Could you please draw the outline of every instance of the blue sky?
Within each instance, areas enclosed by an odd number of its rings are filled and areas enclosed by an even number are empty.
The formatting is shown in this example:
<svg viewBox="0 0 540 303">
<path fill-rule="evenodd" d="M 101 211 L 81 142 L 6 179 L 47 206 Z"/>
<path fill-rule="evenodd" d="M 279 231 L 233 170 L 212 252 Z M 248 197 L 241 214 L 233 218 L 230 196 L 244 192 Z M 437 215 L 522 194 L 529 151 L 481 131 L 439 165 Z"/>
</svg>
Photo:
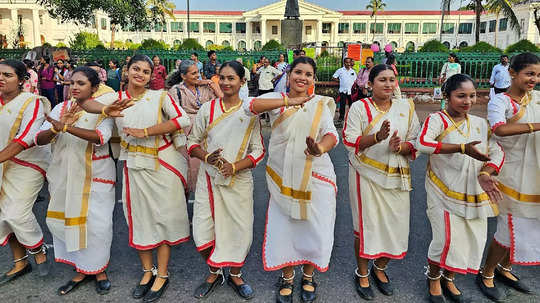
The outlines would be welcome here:
<svg viewBox="0 0 540 303">
<path fill-rule="evenodd" d="M 194 10 L 248 10 L 276 2 L 278 0 L 190 0 L 190 7 Z M 385 3 L 387 3 L 386 10 L 433 10 L 440 9 L 440 1 L 436 0 L 386 0 Z M 339 10 L 364 10 L 369 0 L 308 0 L 308 2 L 314 3 L 330 9 Z M 185 10 L 187 1 L 185 0 L 173 0 L 178 10 Z"/>
</svg>

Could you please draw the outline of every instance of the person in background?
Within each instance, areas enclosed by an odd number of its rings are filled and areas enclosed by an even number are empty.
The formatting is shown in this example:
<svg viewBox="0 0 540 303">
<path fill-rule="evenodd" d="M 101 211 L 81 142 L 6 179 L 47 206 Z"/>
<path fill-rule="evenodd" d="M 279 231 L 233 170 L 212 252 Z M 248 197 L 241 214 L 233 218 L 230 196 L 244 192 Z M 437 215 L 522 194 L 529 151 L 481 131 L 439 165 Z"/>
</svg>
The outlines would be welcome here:
<svg viewBox="0 0 540 303">
<path fill-rule="evenodd" d="M 276 76 L 280 75 L 282 73 L 271 65 L 270 66 L 270 62 L 266 57 L 263 62 L 263 66 L 256 71 L 257 75 L 259 75 L 258 87 L 259 91 L 259 96 L 266 93 L 273 92 L 274 87 L 272 82 Z"/>
<path fill-rule="evenodd" d="M 39 81 L 39 86 L 41 91 L 41 95 L 46 97 L 53 107 L 56 104 L 55 99 L 55 95 L 54 88 L 55 90 L 54 74 L 54 70 L 53 66 L 51 66 L 49 62 L 45 57 L 41 57 L 40 62 L 41 66 L 38 73 Z"/>
<path fill-rule="evenodd" d="M 198 53 L 197 52 L 193 52 L 191 55 L 191 60 L 195 62 L 197 66 L 199 73 L 199 80 L 202 80 L 203 70 L 203 63 L 199 61 L 198 57 Z"/>
<path fill-rule="evenodd" d="M 107 78 L 106 85 L 112 88 L 116 91 L 120 90 L 120 82 L 121 80 L 120 71 L 118 67 L 118 61 L 114 59 L 108 61 L 109 69 L 107 72 Z"/>
<path fill-rule="evenodd" d="M 219 73 L 221 66 L 222 65 L 218 65 L 216 68 L 216 74 L 215 74 L 209 79 L 212 81 L 217 85 L 219 85 L 219 77 L 220 79 Z"/>
<path fill-rule="evenodd" d="M 394 72 L 396 78 L 396 80 L 399 74 L 396 67 L 397 63 L 396 59 L 394 55 L 389 55 L 387 58 L 387 62 L 386 64 L 390 66 Z M 399 86 L 399 82 L 397 79 L 394 91 L 394 97 L 402 98 L 401 97 L 401 91 Z"/>
<path fill-rule="evenodd" d="M 96 61 L 87 62 L 85 66 L 92 68 L 94 70 L 100 75 L 100 73 L 101 68 L 98 62 Z M 101 75 L 100 77 L 100 80 L 103 85 L 105 81 L 102 81 Z"/>
<path fill-rule="evenodd" d="M 64 76 L 64 90 L 63 92 L 64 100 L 70 100 L 71 98 L 70 90 L 71 82 L 71 77 L 76 66 L 75 62 L 70 60 L 71 61 L 66 61 Z"/>
<path fill-rule="evenodd" d="M 288 73 L 290 70 L 290 65 L 287 64 L 287 65 L 282 72 L 282 74 L 276 77 L 274 81 L 275 85 L 274 90 L 274 92 L 287 93 L 288 89 L 287 84 L 288 77 Z M 301 57 L 301 51 L 297 49 L 296 48 L 293 52 L 293 61 L 300 57 Z M 313 89 L 307 92 L 311 95 L 314 91 L 314 86 Z"/>
<path fill-rule="evenodd" d="M 509 59 L 507 55 L 503 54 L 500 58 L 500 64 L 494 65 L 490 79 L 490 85 L 494 90 L 495 94 L 506 92 L 510 86 L 511 82 L 511 79 L 509 71 Z"/>
<path fill-rule="evenodd" d="M 127 74 L 128 70 L 127 68 L 128 64 L 131 59 L 131 56 L 127 56 L 125 59 L 125 62 L 122 68 L 121 79 L 121 90 L 123 91 L 127 83 Z"/>
<path fill-rule="evenodd" d="M 448 62 L 446 62 L 443 66 L 439 79 L 439 83 L 442 85 L 445 81 L 453 75 L 462 73 L 461 72 L 461 66 L 459 62 L 459 60 L 456 54 L 454 53 L 450 53 L 448 57 Z M 445 109 L 445 98 L 441 99 L 441 110 Z"/>
<path fill-rule="evenodd" d="M 165 81 L 167 77 L 167 72 L 165 66 L 162 65 L 160 59 L 156 54 L 152 59 L 154 66 L 154 67 L 149 87 L 153 90 L 160 90 L 165 88 Z"/>
<path fill-rule="evenodd" d="M 288 65 L 286 61 L 285 62 L 286 55 L 283 53 L 279 55 L 279 59 L 274 65 L 275 68 L 279 70 L 279 71 L 283 73 L 286 69 Z"/>
<path fill-rule="evenodd" d="M 370 72 L 374 65 L 374 58 L 372 57 L 367 57 L 365 63 L 365 68 L 364 68 L 359 72 L 357 76 L 356 83 L 360 90 L 358 97 L 358 100 L 368 97 L 371 93 L 370 90 L 371 90 L 368 84 L 369 80 L 369 76 Z"/>
<path fill-rule="evenodd" d="M 63 93 L 64 89 L 64 76 L 63 76 L 65 71 L 64 62 L 62 59 L 59 59 L 56 64 L 55 69 L 54 82 L 55 80 L 56 102 L 57 104 L 62 102 L 64 101 L 64 97 Z"/>
<path fill-rule="evenodd" d="M 95 60 L 95 61 L 99 67 L 99 70 L 95 70 L 98 72 L 101 82 L 106 82 L 107 80 L 107 73 L 105 69 L 103 67 L 104 65 L 103 60 L 99 59 Z"/>
<path fill-rule="evenodd" d="M 39 93 L 37 86 L 38 88 L 38 76 L 36 72 L 33 68 L 34 68 L 34 63 L 32 60 L 24 59 L 23 62 L 26 65 L 29 76 L 26 80 L 23 87 L 23 91 L 25 92 L 29 92 L 38 95 Z"/>
<path fill-rule="evenodd" d="M 252 67 L 252 72 L 253 74 L 257 74 L 257 72 L 260 68 L 264 66 L 264 61 L 267 59 L 265 55 L 261 56 L 259 61 L 255 63 Z"/>
<path fill-rule="evenodd" d="M 243 100 L 249 97 L 249 91 L 248 82 L 252 81 L 251 80 L 251 77 L 249 69 L 246 68 L 243 64 L 243 59 L 241 58 L 237 58 L 236 61 L 240 63 L 243 67 L 245 71 L 245 76 L 244 74 L 245 80 L 245 81 L 242 86 L 239 93 L 240 98 Z"/>
<path fill-rule="evenodd" d="M 351 91 L 352 87 L 357 78 L 357 74 L 352 67 L 354 66 L 354 60 L 348 57 L 344 59 L 344 66 L 336 71 L 333 76 L 333 81 L 339 81 L 340 85 L 339 90 L 339 124 L 343 123 L 345 112 L 346 105 L 352 106 Z"/>
<path fill-rule="evenodd" d="M 216 72 L 218 65 L 220 65 L 219 61 L 217 59 L 217 55 L 216 51 L 212 50 L 207 53 L 209 60 L 204 66 L 204 75 L 205 79 L 210 79 L 218 72 Z"/>
</svg>

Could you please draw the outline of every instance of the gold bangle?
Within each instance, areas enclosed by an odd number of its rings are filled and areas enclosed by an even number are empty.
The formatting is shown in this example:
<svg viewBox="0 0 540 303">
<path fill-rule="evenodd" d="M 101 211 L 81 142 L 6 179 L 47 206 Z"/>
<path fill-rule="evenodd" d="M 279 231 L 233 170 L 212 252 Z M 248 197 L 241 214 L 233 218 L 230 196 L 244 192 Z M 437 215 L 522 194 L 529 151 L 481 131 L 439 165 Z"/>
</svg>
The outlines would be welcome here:
<svg viewBox="0 0 540 303">
<path fill-rule="evenodd" d="M 144 134 L 145 138 L 148 138 L 149 134 L 148 136 L 148 132 L 147 128 L 144 128 Z"/>
<path fill-rule="evenodd" d="M 534 129 L 534 125 L 533 127 L 532 123 L 527 123 L 527 124 L 529 128 L 529 133 L 533 133 L 535 130 Z"/>
<path fill-rule="evenodd" d="M 52 127 L 51 125 L 50 131 L 54 133 L 53 134 L 57 135 L 58 133 L 59 132 L 55 130 L 53 125 Z"/>
<path fill-rule="evenodd" d="M 232 171 L 233 169 L 232 174 L 233 175 L 235 175 L 236 171 L 236 167 L 234 163 L 231 163 L 232 167 Z"/>
<path fill-rule="evenodd" d="M 491 174 L 487 173 L 489 172 L 484 171 L 480 171 L 480 173 L 478 175 L 479 178 L 481 175 L 488 175 L 486 176 L 491 177 Z"/>
<path fill-rule="evenodd" d="M 67 123 L 66 125 L 65 123 L 62 131 L 63 132 L 65 133 L 67 131 L 68 127 Z"/>
<path fill-rule="evenodd" d="M 208 157 L 212 154 L 208 153 L 207 153 L 204 158 L 204 162 L 208 164 Z"/>
<path fill-rule="evenodd" d="M 377 133 L 375 133 L 373 137 L 374 137 L 374 139 L 375 143 L 379 143 L 378 139 L 377 138 Z"/>
<path fill-rule="evenodd" d="M 284 106 L 286 107 L 290 106 L 288 104 L 288 96 L 285 95 L 284 98 Z"/>
<path fill-rule="evenodd" d="M 400 154 L 401 150 L 402 152 L 402 147 L 400 142 L 398 150 L 394 152 L 397 154 Z"/>
<path fill-rule="evenodd" d="M 104 106 L 104 108 L 103 106 L 101 112 L 103 116 L 108 117 L 110 116 L 105 112 L 105 110 L 107 107 L 108 106 Z"/>
<path fill-rule="evenodd" d="M 465 144 L 461 144 L 460 147 L 462 155 L 463 154 L 465 154 Z"/>
</svg>

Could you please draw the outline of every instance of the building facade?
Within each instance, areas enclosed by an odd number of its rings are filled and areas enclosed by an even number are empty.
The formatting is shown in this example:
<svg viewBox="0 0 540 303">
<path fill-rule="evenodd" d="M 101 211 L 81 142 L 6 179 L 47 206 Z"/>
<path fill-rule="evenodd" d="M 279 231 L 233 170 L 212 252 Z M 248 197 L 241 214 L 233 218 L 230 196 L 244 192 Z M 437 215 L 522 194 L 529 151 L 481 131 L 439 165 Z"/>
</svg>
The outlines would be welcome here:
<svg viewBox="0 0 540 303">
<path fill-rule="evenodd" d="M 352 42 L 370 43 L 377 42 L 382 45 L 393 44 L 397 50 L 416 50 L 430 39 L 439 39 L 450 48 L 472 45 L 475 41 L 475 14 L 471 11 L 453 11 L 445 17 L 441 25 L 441 11 L 384 11 L 377 14 L 376 18 L 371 18 L 371 11 L 339 11 L 331 10 L 307 1 L 299 0 L 300 12 L 303 23 L 303 42 L 319 45 L 338 46 Z M 153 24 L 141 31 L 133 31 L 128 28 L 120 28 L 115 31 L 115 41 L 139 43 L 145 39 L 151 38 L 164 41 L 171 46 L 189 37 L 196 39 L 203 46 L 214 44 L 229 46 L 237 50 L 259 49 L 270 39 L 281 40 L 281 23 L 285 10 L 286 0 L 280 0 L 268 5 L 248 11 L 191 11 L 189 23 L 186 11 L 174 11 L 175 19 L 167 18 L 166 24 Z M 71 23 L 62 23 L 50 17 L 46 9 L 37 4 L 35 0 L 0 0 L 0 33 L 8 42 L 17 36 L 17 29 L 21 30 L 24 42 L 27 47 L 35 47 L 47 42 L 54 46 L 60 42 L 68 45 L 73 36 L 80 31 L 87 31 L 97 33 L 101 41 L 107 43 L 111 41 L 111 25 L 107 16 L 97 11 L 89 27 L 81 26 Z M 515 6 L 514 10 L 521 25 L 521 30 L 519 34 L 511 28 L 508 19 L 494 14 L 483 14 L 481 18 L 480 33 L 480 40 L 484 41 L 503 49 L 507 46 L 521 39 L 527 39 L 540 46 L 540 35 L 534 23 L 534 7 L 540 7 L 540 0 L 531 0 Z"/>
</svg>

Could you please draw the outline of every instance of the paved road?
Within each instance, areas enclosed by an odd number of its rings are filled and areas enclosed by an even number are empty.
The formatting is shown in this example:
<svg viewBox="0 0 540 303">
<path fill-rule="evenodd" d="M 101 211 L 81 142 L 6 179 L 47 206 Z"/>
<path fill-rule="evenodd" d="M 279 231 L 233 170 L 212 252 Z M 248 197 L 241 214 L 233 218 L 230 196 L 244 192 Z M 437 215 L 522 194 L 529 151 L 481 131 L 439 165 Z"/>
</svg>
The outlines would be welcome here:
<svg viewBox="0 0 540 303">
<path fill-rule="evenodd" d="M 128 233 L 121 205 L 117 204 L 114 216 L 114 236 L 111 261 L 108 273 L 113 285 L 111 292 L 104 296 L 97 296 L 91 282 L 63 298 L 56 296 L 56 289 L 73 276 L 72 266 L 55 263 L 51 277 L 42 280 L 33 273 L 11 284 L 0 288 L 0 302 L 138 302 L 130 297 L 131 290 L 140 277 L 140 267 L 136 251 L 128 246 Z M 413 190 L 411 194 L 412 210 L 409 250 L 405 260 L 391 262 L 388 272 L 397 289 L 394 297 L 386 297 L 376 291 L 376 302 L 426 302 L 425 279 L 423 275 L 428 245 L 431 237 L 429 223 L 425 214 L 426 198 L 424 187 L 424 177 L 427 157 L 422 156 L 412 164 Z M 352 282 L 353 272 L 356 265 L 353 253 L 353 242 L 351 211 L 349 205 L 347 156 L 344 148 L 341 143 L 331 154 L 335 168 L 338 183 L 337 216 L 335 232 L 335 243 L 330 268 L 327 273 L 317 275 L 319 302 L 363 302 L 356 293 Z M 275 302 L 275 284 L 278 276 L 278 272 L 264 272 L 262 268 L 261 251 L 268 198 L 264 174 L 264 165 L 260 165 L 254 172 L 256 188 L 255 193 L 255 220 L 253 245 L 244 270 L 246 279 L 256 291 L 256 296 L 251 302 Z M 196 251 L 193 242 L 173 247 L 170 267 L 171 285 L 160 302 L 197 302 L 191 294 L 207 273 L 206 266 Z M 490 302 L 484 299 L 474 283 L 474 275 L 458 276 L 457 282 L 463 291 L 471 297 L 471 302 Z M 517 271 L 535 289 L 540 287 L 540 267 L 515 267 Z M 227 285 L 216 291 L 211 298 L 203 302 L 242 302 Z M 510 289 L 508 302 L 540 302 L 540 297 L 536 295 L 524 295 Z M 46 230 L 45 241 L 51 244 L 51 237 L 44 223 L 44 218 L 47 204 L 39 201 L 34 208 L 42 227 Z M 11 265 L 11 254 L 6 246 L 0 249 L 0 271 L 5 272 Z M 421 121 L 431 106 L 423 106 L 418 110 Z M 494 220 L 490 220 L 489 239 L 494 231 Z M 265 129 L 265 137 L 268 138 L 268 129 Z"/>
</svg>

